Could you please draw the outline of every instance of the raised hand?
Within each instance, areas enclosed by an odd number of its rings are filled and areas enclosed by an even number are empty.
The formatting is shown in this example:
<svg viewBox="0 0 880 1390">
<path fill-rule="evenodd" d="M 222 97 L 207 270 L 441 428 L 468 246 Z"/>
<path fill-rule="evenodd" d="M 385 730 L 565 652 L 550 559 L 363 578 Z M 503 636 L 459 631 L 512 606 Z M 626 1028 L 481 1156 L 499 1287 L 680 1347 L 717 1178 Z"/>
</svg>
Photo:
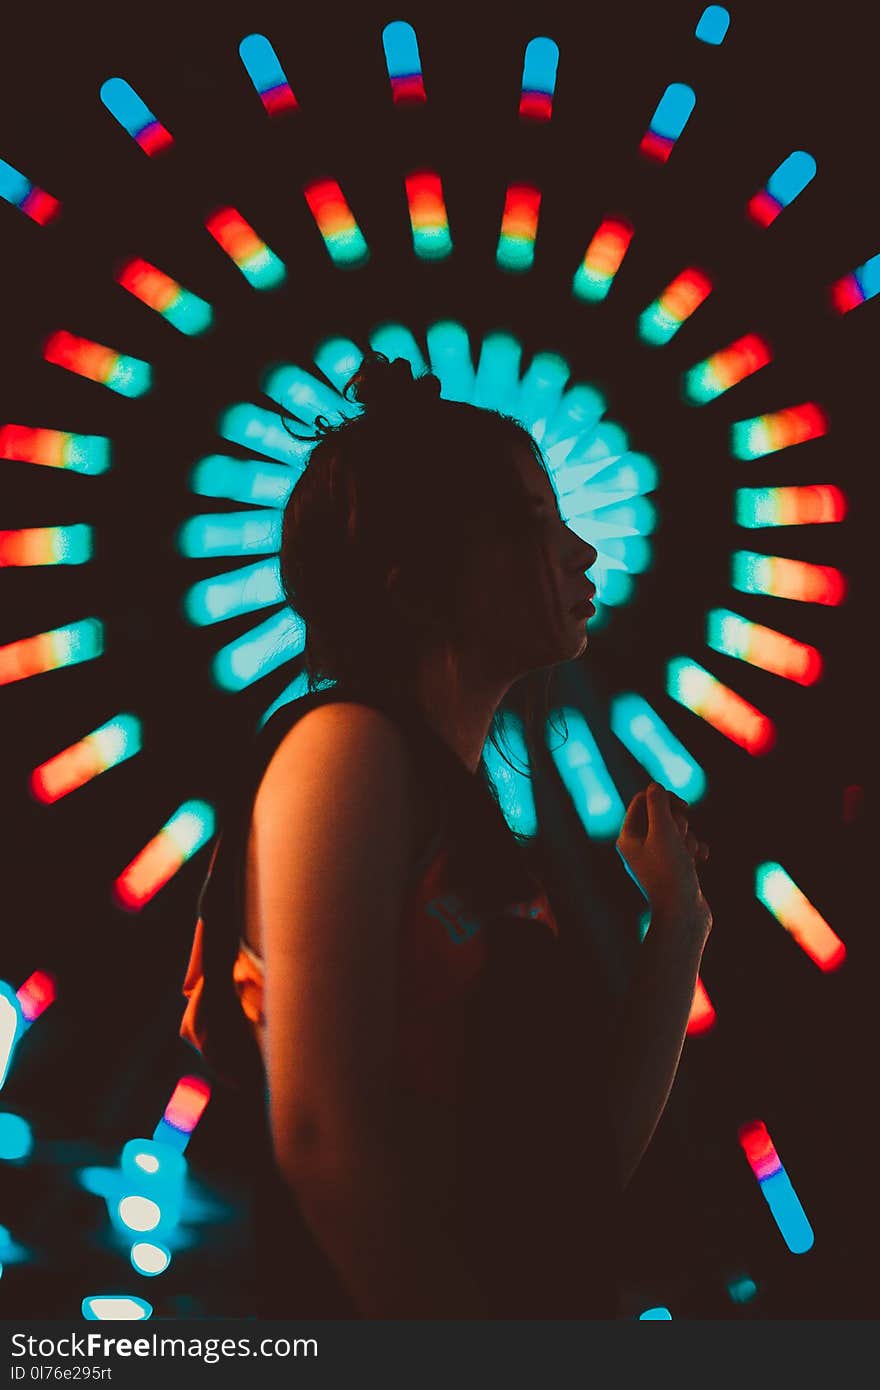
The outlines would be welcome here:
<svg viewBox="0 0 880 1390">
<path fill-rule="evenodd" d="M 638 792 L 629 805 L 616 847 L 628 870 L 647 897 L 653 913 L 671 919 L 680 919 L 708 934 L 713 922 L 711 910 L 703 895 L 696 866 L 708 860 L 709 850 L 689 829 L 686 803 L 656 782 L 652 782 L 645 791 Z"/>
</svg>

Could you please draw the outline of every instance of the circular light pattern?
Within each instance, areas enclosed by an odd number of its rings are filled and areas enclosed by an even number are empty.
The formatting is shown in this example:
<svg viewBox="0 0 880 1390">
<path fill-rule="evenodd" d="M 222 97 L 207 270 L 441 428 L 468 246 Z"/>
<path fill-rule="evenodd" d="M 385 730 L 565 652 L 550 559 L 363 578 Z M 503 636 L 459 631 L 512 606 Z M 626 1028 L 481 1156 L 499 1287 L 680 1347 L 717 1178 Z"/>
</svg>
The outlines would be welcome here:
<svg viewBox="0 0 880 1390">
<path fill-rule="evenodd" d="M 290 664 L 291 683 L 264 709 L 260 721 L 305 690 L 303 621 L 284 602 L 278 562 L 282 511 L 309 454 L 283 427 L 281 412 L 310 428 L 318 414 L 352 414 L 356 408 L 339 394 L 368 346 L 440 376 L 443 397 L 501 410 L 521 420 L 542 446 L 567 524 L 598 549 L 596 629 L 643 596 L 639 578 L 655 565 L 655 532 L 666 504 L 657 449 L 608 416 L 609 386 L 582 379 L 575 354 L 528 348 L 523 330 L 476 331 L 457 318 L 432 318 L 415 306 L 409 322 L 389 321 L 376 303 L 371 332 L 321 338 L 299 359 L 266 365 L 257 391 L 198 424 L 212 451 L 187 460 L 190 494 L 218 502 L 180 520 L 174 539 L 179 556 L 199 563 L 202 576 L 180 593 L 181 612 L 191 627 L 217 631 L 213 648 L 201 647 L 218 690 L 241 693 Z M 727 393 L 752 381 L 773 383 L 779 348 L 760 324 L 739 323 L 703 358 L 686 362 L 677 384 L 681 407 L 693 422 L 715 411 L 731 466 L 743 469 L 729 501 L 737 542 L 718 541 L 728 558 L 728 592 L 707 599 L 703 636 L 686 650 L 673 646 L 651 692 L 620 685 L 588 710 L 565 701 L 568 743 L 547 749 L 588 838 L 607 843 L 617 835 L 624 812 L 620 769 L 636 766 L 695 804 L 708 792 L 711 776 L 688 745 L 700 720 L 744 758 L 769 756 L 785 738 L 780 681 L 805 689 L 826 678 L 830 664 L 787 611 L 836 609 L 848 599 L 849 579 L 803 528 L 817 527 L 820 538 L 848 518 L 849 498 L 821 463 L 797 464 L 841 423 L 807 389 L 767 387 L 749 410 L 726 402 Z M 118 464 L 115 426 L 34 418 L 0 419 L 0 459 L 82 475 L 83 516 L 45 516 L 40 524 L 0 532 L 0 566 L 12 569 L 63 567 L 58 577 L 89 571 L 101 549 L 101 531 L 88 515 L 87 487 L 98 486 Z M 100 391 L 119 410 L 151 402 L 167 368 L 140 356 L 120 329 L 58 322 L 34 353 L 66 378 L 67 395 Z M 150 751 L 147 719 L 102 703 L 91 724 L 45 748 L 28 781 L 31 799 L 47 811 L 116 766 Z M 115 865 L 109 886 L 116 909 L 138 913 L 215 834 L 214 808 L 193 793 L 158 812 L 150 833 Z M 174 264 L 154 264 L 129 247 L 109 271 L 131 314 L 152 315 L 198 359 L 202 341 L 221 331 L 224 305 L 210 303 L 177 277 Z M 583 230 L 581 258 L 558 272 L 588 336 L 591 314 L 615 312 L 617 277 L 639 263 L 639 218 L 624 207 L 609 207 Z M 83 680 L 107 651 L 110 625 L 87 606 L 0 646 L 0 685 L 76 666 Z M 368 222 L 349 187 L 326 171 L 301 183 L 302 209 L 318 234 L 311 249 L 343 283 L 373 261 Z M 752 896 L 783 925 L 790 941 L 825 972 L 835 970 L 847 956 L 844 944 L 769 844 L 750 870 Z M 726 287 L 716 272 L 688 262 L 658 279 L 630 324 L 649 371 L 708 300 L 716 306 Z M 539 159 L 506 187 L 497 207 L 497 244 L 485 270 L 513 286 L 533 275 L 553 204 L 543 198 Z M 461 235 L 447 207 L 443 177 L 426 163 L 404 173 L 402 190 L 415 261 L 431 274 L 453 274 Z M 258 296 L 288 284 L 290 268 L 225 191 L 198 228 Z M 789 223 L 822 180 L 814 155 L 800 149 L 759 158 L 742 217 L 758 240 L 781 218 Z M 700 82 L 661 84 L 645 108 L 653 112 L 635 152 L 655 175 L 679 156 L 702 117 Z M 179 157 L 187 132 L 165 128 L 158 91 L 149 105 L 127 80 L 114 75 L 99 87 L 106 112 L 149 160 Z M 268 121 L 298 120 L 299 102 L 278 51 L 265 35 L 249 34 L 239 44 L 243 74 Z M 395 121 L 430 102 L 416 30 L 397 20 L 381 32 Z M 521 126 L 539 128 L 555 117 L 559 45 L 541 35 L 525 43 L 518 114 Z M 0 196 L 51 237 L 65 207 L 18 168 L 0 159 Z M 880 259 L 861 248 L 824 293 L 834 314 L 849 314 L 880 292 Z M 37 972 L 16 993 L 0 982 L 6 1008 L 0 1079 L 13 1061 L 14 1046 L 53 996 L 36 990 Z M 529 779 L 519 778 L 486 751 L 504 813 L 519 834 L 535 835 L 540 827 Z M 151 1305 L 123 1294 L 84 1298 L 84 1318 L 150 1317 Z M 164 1220 L 157 1202 L 126 1194 L 115 1211 L 129 1231 L 150 1232 Z M 26 1120 L 0 1115 L 0 1158 L 26 1159 L 32 1142 Z M 732 16 L 713 4 L 700 17 L 692 36 L 710 51 L 724 44 Z M 134 1270 L 150 1278 L 168 1268 L 171 1253 L 162 1245 L 136 1240 L 129 1253 Z M 699 979 L 688 1031 L 696 1036 L 714 1027 L 716 1010 Z M 505 724 L 520 763 L 530 759 L 518 718 L 507 710 Z M 730 1300 L 747 1303 L 759 1285 L 740 1274 L 728 1286 Z M 786 1172 L 756 1172 L 768 1203 Z M 643 1311 L 640 1319 L 669 1319 L 666 1306 Z M 159 1162 L 145 1153 L 133 1161 L 154 1174 Z M 204 563 L 233 561 L 205 576 Z"/>
<path fill-rule="evenodd" d="M 523 370 L 523 345 L 509 333 L 488 334 L 473 355 L 464 325 L 444 320 L 427 328 L 425 352 L 409 327 L 384 323 L 370 335 L 369 347 L 408 360 L 416 374 L 431 370 L 441 379 L 441 396 L 514 415 L 541 444 L 567 525 L 597 547 L 598 559 L 590 574 L 597 587 L 597 626 L 608 609 L 631 600 L 635 577 L 650 566 L 657 511 L 648 496 L 657 485 L 658 469 L 647 455 L 630 449 L 627 433 L 606 415 L 606 402 L 596 387 L 573 381 L 569 365 L 558 353 L 537 353 Z M 178 531 L 178 549 L 191 558 L 270 556 L 199 581 L 184 594 L 183 609 L 190 621 L 203 627 L 284 603 L 277 555 L 283 507 L 308 457 L 308 448 L 282 429 L 281 416 L 249 402 L 238 402 L 221 413 L 219 435 L 263 457 L 240 463 L 234 456 L 214 453 L 195 462 L 190 483 L 195 492 L 229 501 L 274 501 L 275 505 L 248 512 L 196 513 Z M 333 419 L 348 418 L 358 410 L 340 394 L 365 352 L 348 338 L 324 341 L 313 354 L 316 371 L 289 364 L 268 371 L 262 387 L 297 427 L 311 430 L 319 413 Z M 301 654 L 305 640 L 304 625 L 287 605 L 219 650 L 212 664 L 216 681 L 223 689 L 241 689 Z M 278 477 L 278 464 L 286 465 L 288 477 Z"/>
</svg>

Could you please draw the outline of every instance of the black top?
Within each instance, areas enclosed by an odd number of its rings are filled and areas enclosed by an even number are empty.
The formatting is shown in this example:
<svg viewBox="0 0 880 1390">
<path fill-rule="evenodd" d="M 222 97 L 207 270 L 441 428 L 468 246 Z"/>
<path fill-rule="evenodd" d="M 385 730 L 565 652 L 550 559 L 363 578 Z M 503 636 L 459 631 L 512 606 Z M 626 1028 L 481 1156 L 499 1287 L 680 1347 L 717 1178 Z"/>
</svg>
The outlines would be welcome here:
<svg viewBox="0 0 880 1390">
<path fill-rule="evenodd" d="M 269 1136 L 267 1099 L 261 1057 L 232 985 L 232 966 L 244 928 L 245 852 L 253 800 L 269 760 L 292 725 L 318 703 L 351 698 L 381 709 L 402 726 L 449 835 L 462 899 L 477 906 L 489 939 L 488 962 L 466 1013 L 466 1054 L 456 1126 L 459 1159 L 453 1181 L 453 1220 L 464 1259 L 487 1292 L 493 1318 L 615 1318 L 619 1312 L 615 1260 L 620 1189 L 607 1101 L 605 1035 L 597 1024 L 594 971 L 587 946 L 561 924 L 558 941 L 543 924 L 497 911 L 536 886 L 527 855 L 509 828 L 481 773 L 473 776 L 453 751 L 411 708 L 358 688 L 337 686 L 314 692 L 280 708 L 258 733 L 221 806 L 221 833 L 199 901 L 204 927 L 206 1062 L 238 1088 L 231 1092 L 257 1147 L 249 1156 L 256 1266 L 255 1310 L 257 1317 L 346 1319 L 360 1316 L 299 1211 L 295 1197 L 276 1169 Z"/>
</svg>

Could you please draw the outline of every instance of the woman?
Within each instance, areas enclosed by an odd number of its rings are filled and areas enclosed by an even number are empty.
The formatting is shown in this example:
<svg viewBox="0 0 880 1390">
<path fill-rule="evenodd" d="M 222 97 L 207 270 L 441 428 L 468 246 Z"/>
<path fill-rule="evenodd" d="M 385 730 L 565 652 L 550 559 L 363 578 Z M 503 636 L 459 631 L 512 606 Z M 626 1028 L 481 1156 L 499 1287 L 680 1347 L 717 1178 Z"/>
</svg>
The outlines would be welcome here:
<svg viewBox="0 0 880 1390">
<path fill-rule="evenodd" d="M 683 808 L 655 783 L 632 799 L 617 848 L 652 903 L 652 923 L 612 1039 L 602 1037 L 586 956 L 558 925 L 523 843 L 507 829 L 480 756 L 504 696 L 518 679 L 577 657 L 586 650 L 595 549 L 565 526 L 539 449 L 528 431 L 507 416 L 439 398 L 439 381 L 371 352 L 347 386 L 363 411 L 336 427 L 318 419 L 320 436 L 285 511 L 280 560 L 287 596 L 305 621 L 310 694 L 280 709 L 263 729 L 229 800 L 205 888 L 184 991 L 189 999 L 181 1031 L 222 1077 L 259 1100 L 266 1123 L 266 1161 L 256 1188 L 258 1311 L 262 1316 L 388 1318 L 615 1317 L 616 1201 L 650 1140 L 677 1069 L 700 959 L 712 922 L 694 866 L 708 854 L 688 830 Z"/>
</svg>

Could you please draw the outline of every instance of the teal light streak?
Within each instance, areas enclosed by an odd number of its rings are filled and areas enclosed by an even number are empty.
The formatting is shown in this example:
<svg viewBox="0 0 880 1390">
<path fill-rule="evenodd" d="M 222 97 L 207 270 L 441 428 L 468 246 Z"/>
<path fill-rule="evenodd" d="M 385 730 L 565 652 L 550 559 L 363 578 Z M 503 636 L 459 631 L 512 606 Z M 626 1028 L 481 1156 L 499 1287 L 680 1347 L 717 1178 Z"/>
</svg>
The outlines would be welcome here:
<svg viewBox="0 0 880 1390">
<path fill-rule="evenodd" d="M 416 33 L 412 26 L 404 21 L 398 20 L 387 24 L 383 30 L 382 38 L 389 78 L 396 78 L 421 74 L 421 64 Z"/>
<path fill-rule="evenodd" d="M 496 260 L 499 267 L 508 271 L 527 271 L 533 266 L 535 251 L 535 237 L 516 237 L 502 232 L 499 238 L 496 256 Z"/>
<path fill-rule="evenodd" d="M 108 437 L 83 435 L 72 435 L 65 447 L 65 468 L 84 474 L 97 475 L 108 470 L 111 466 L 110 449 L 111 441 Z"/>
<path fill-rule="evenodd" d="M 606 410 L 606 403 L 600 392 L 593 387 L 584 385 L 575 385 L 565 392 L 549 424 L 541 444 L 545 450 L 567 440 L 578 438 L 595 427 Z"/>
<path fill-rule="evenodd" d="M 213 660 L 212 673 L 218 686 L 229 691 L 241 690 L 302 653 L 305 643 L 305 625 L 302 619 L 288 607 L 218 651 Z"/>
<path fill-rule="evenodd" d="M 275 557 L 220 576 L 201 581 L 190 587 L 184 598 L 184 612 L 191 622 L 198 625 L 205 625 L 224 620 L 283 601 L 285 597 L 281 582 L 279 560 Z"/>
<path fill-rule="evenodd" d="M 24 1118 L 10 1112 L 0 1113 L 0 1160 L 8 1162 L 20 1162 L 29 1157 L 33 1147 L 33 1138 L 30 1126 Z M 6 1242 L 2 1237 L 7 1235 L 5 1228 L 0 1228 L 0 1256 L 5 1263 L 7 1259 Z"/>
<path fill-rule="evenodd" d="M 565 386 L 571 374 L 570 365 L 558 354 L 546 352 L 535 355 L 522 380 L 513 413 L 539 440 L 543 438 L 549 418 L 557 412 Z"/>
<path fill-rule="evenodd" d="M 724 609 L 712 609 L 707 614 L 707 629 L 706 642 L 711 649 L 738 659 L 747 660 L 753 624 L 734 612 Z"/>
<path fill-rule="evenodd" d="M 467 331 L 460 323 L 445 320 L 436 322 L 427 329 L 426 338 L 432 371 L 441 381 L 441 393 L 444 398 L 462 401 L 472 401 L 475 379 Z"/>
<path fill-rule="evenodd" d="M 56 534 L 53 539 L 54 559 L 52 563 L 74 565 L 86 563 L 93 557 L 93 528 L 83 524 L 76 524 L 70 526 L 55 528 Z"/>
<path fill-rule="evenodd" d="M 214 454 L 199 460 L 192 469 L 189 484 L 192 491 L 200 495 L 259 505 L 283 508 L 296 482 L 296 474 L 288 466 L 256 460 L 239 461 L 224 455 Z"/>
<path fill-rule="evenodd" d="M 638 333 L 641 339 L 652 346 L 657 346 L 667 344 L 686 320 L 680 319 L 664 309 L 659 300 L 652 303 L 641 315 L 638 322 Z"/>
<path fill-rule="evenodd" d="M 696 27 L 695 34 L 697 39 L 707 44 L 716 46 L 722 43 L 727 33 L 730 22 L 730 14 L 726 8 L 718 5 L 710 5 L 704 10 Z"/>
<path fill-rule="evenodd" d="M 149 363 L 129 356 L 120 355 L 105 384 L 108 388 L 123 396 L 135 398 L 145 394 L 152 388 L 152 372 Z"/>
<path fill-rule="evenodd" d="M 318 415 L 327 416 L 334 424 L 340 422 L 340 417 L 349 418 L 359 413 L 357 407 L 343 397 L 340 393 L 321 382 L 311 374 L 294 365 L 281 365 L 267 372 L 262 383 L 262 391 L 312 428 Z"/>
<path fill-rule="evenodd" d="M 806 1253 L 815 1243 L 814 1232 L 784 1167 L 780 1167 L 779 1171 L 760 1181 L 759 1186 L 788 1249 L 794 1254 Z"/>
<path fill-rule="evenodd" d="M 495 332 L 486 336 L 482 342 L 474 389 L 473 401 L 478 407 L 496 409 L 511 413 L 519 388 L 519 374 L 522 355 L 522 344 L 509 333 Z"/>
<path fill-rule="evenodd" d="M 275 553 L 280 549 L 282 513 L 274 509 L 239 513 L 211 513 L 191 518 L 179 528 L 177 542 L 180 553 L 186 556 L 196 558 L 253 553 Z"/>
<path fill-rule="evenodd" d="M 209 303 L 190 291 L 181 289 L 176 300 L 160 312 L 165 319 L 181 332 L 191 336 L 199 335 L 210 327 L 213 320 L 213 311 Z"/>
<path fill-rule="evenodd" d="M 314 361 L 325 377 L 341 392 L 348 381 L 360 365 L 364 355 L 362 349 L 349 339 L 343 338 L 331 338 L 323 341 L 315 352 Z"/>
<path fill-rule="evenodd" d="M 286 280 L 288 273 L 286 264 L 266 245 L 254 254 L 241 262 L 234 262 L 242 274 L 254 288 L 262 291 L 275 288 Z"/>
<path fill-rule="evenodd" d="M 156 122 L 157 118 L 127 81 L 119 77 L 113 77 L 104 81 L 99 90 L 100 100 L 115 118 L 133 138 L 144 128 Z"/>
<path fill-rule="evenodd" d="M 263 34 L 254 33 L 245 37 L 239 45 L 239 53 L 243 64 L 258 94 L 282 86 L 290 85 L 272 44 Z"/>
<path fill-rule="evenodd" d="M 302 471 L 313 446 L 312 442 L 294 439 L 283 426 L 278 412 L 243 403 L 232 406 L 222 414 L 218 427 L 218 433 L 228 441 L 259 452 L 279 461 L 288 463 L 297 468 L 297 474 Z"/>
<path fill-rule="evenodd" d="M 735 490 L 735 517 L 737 524 L 745 528 L 759 528 L 779 526 L 777 495 L 777 488 L 740 488 Z"/>
<path fill-rule="evenodd" d="M 550 746 L 550 752 L 562 780 L 588 835 L 598 839 L 615 838 L 619 832 L 625 813 L 625 808 L 605 764 L 585 717 L 578 709 L 566 706 L 563 712 L 569 729 L 569 738 L 559 747 Z M 550 730 L 548 725 L 548 745 Z"/>
<path fill-rule="evenodd" d="M 790 205 L 816 175 L 817 165 L 813 155 L 798 149 L 788 156 L 772 174 L 766 185 L 767 192 L 784 207 Z"/>
<path fill-rule="evenodd" d="M 610 719 L 612 731 L 654 780 L 674 791 L 691 804 L 701 800 L 706 790 L 705 772 L 645 699 L 637 693 L 624 693 L 611 701 Z"/>
<path fill-rule="evenodd" d="M 33 184 L 27 177 L 4 160 L 0 158 L 0 197 L 18 208 L 32 190 Z"/>
<path fill-rule="evenodd" d="M 539 92 L 553 97 L 555 89 L 559 56 L 559 46 L 551 39 L 545 36 L 534 37 L 528 44 L 525 51 L 522 81 L 522 91 Z"/>
<path fill-rule="evenodd" d="M 737 551 L 731 555 L 731 586 L 741 592 L 770 595 L 773 589 L 772 574 L 772 561 L 773 557 L 750 551 Z"/>
<path fill-rule="evenodd" d="M 100 619 L 88 618 L 55 630 L 48 634 L 53 640 L 56 653 L 56 665 L 67 666 L 97 658 L 104 650 L 104 629 Z"/>
<path fill-rule="evenodd" d="M 692 88 L 682 83 L 671 83 L 666 89 L 655 111 L 650 123 L 650 129 L 656 134 L 666 139 L 675 141 L 680 137 L 694 109 L 696 97 Z"/>
<path fill-rule="evenodd" d="M 411 331 L 401 324 L 387 323 L 375 327 L 369 337 L 370 347 L 375 351 L 383 353 L 392 362 L 399 357 L 408 361 L 415 376 L 423 375 L 428 369 L 428 365 L 420 347 Z"/>
<path fill-rule="evenodd" d="M 594 302 L 599 302 L 605 299 L 608 294 L 615 277 L 615 275 L 589 268 L 582 263 L 577 270 L 574 276 L 572 286 L 573 293 L 579 298 Z"/>
<path fill-rule="evenodd" d="M 303 669 L 284 690 L 281 695 L 269 705 L 260 719 L 257 727 L 262 728 L 277 710 L 303 696 L 308 693 L 308 673 Z"/>
<path fill-rule="evenodd" d="M 487 769 L 498 793 L 500 807 L 509 827 L 515 832 L 531 838 L 537 833 L 538 824 L 531 777 L 514 766 L 513 768 L 487 740 L 483 754 Z M 529 758 L 521 720 L 510 710 L 503 712 L 501 723 L 504 742 L 509 746 L 514 763 L 521 763 L 529 768 Z"/>
</svg>

